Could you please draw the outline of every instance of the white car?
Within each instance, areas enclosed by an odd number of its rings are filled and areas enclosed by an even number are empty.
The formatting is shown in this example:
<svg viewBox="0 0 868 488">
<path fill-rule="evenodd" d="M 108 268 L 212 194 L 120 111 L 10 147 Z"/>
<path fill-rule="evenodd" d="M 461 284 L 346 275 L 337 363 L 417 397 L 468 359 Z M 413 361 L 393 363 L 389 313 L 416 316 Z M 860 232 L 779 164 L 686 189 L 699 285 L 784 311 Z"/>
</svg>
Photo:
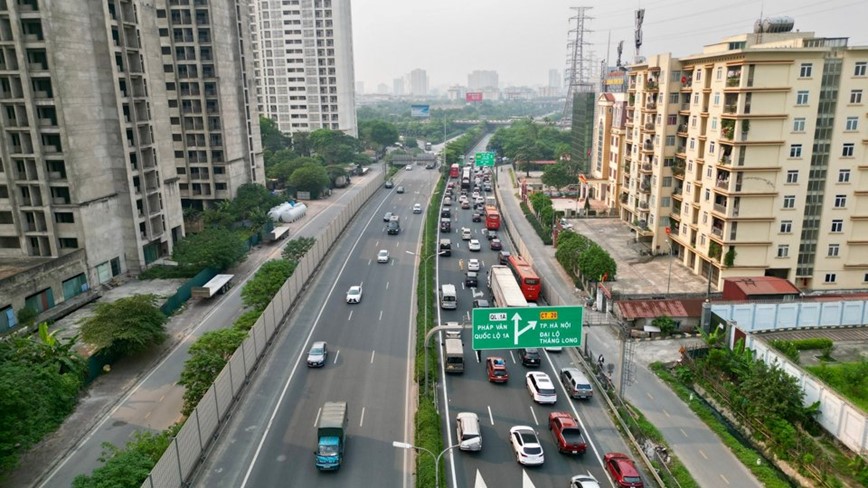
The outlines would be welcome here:
<svg viewBox="0 0 868 488">
<path fill-rule="evenodd" d="M 413 167 L 412 164 L 409 164 L 405 166 L 405 170 L 408 171 L 412 171 Z"/>
<path fill-rule="evenodd" d="M 355 285 L 350 287 L 346 295 L 346 302 L 349 304 L 358 304 L 362 299 L 363 290 L 361 283 L 360 285 Z"/>
<path fill-rule="evenodd" d="M 383 249 L 378 252 L 377 258 L 377 262 L 380 263 L 388 263 L 390 258 L 388 250 Z"/>
<path fill-rule="evenodd" d="M 422 208 L 421 204 L 417 203 L 413 205 L 413 213 L 416 214 L 421 214 L 422 212 Z"/>
<path fill-rule="evenodd" d="M 601 486 L 595 478 L 589 473 L 584 475 L 576 475 L 571 478 L 570 488 L 601 488 Z"/>
<path fill-rule="evenodd" d="M 515 426 L 510 429 L 510 441 L 518 463 L 525 465 L 542 465 L 544 462 L 544 452 L 536 433 L 530 426 Z"/>
<path fill-rule="evenodd" d="M 526 373 L 526 384 L 528 392 L 535 402 L 542 404 L 556 404 L 557 398 L 556 389 L 549 376 L 543 372 L 536 371 Z"/>
<path fill-rule="evenodd" d="M 462 227 L 461 232 L 461 236 L 462 240 L 470 240 L 472 234 L 470 229 L 466 227 Z"/>
<path fill-rule="evenodd" d="M 478 272 L 480 270 L 481 266 L 479 259 L 473 258 L 474 259 L 469 259 L 467 263 L 467 270 L 470 271 Z"/>
<path fill-rule="evenodd" d="M 477 239 L 471 239 L 468 245 L 468 249 L 471 251 L 475 251 L 477 252 L 481 250 L 481 246 L 479 240 Z"/>
</svg>

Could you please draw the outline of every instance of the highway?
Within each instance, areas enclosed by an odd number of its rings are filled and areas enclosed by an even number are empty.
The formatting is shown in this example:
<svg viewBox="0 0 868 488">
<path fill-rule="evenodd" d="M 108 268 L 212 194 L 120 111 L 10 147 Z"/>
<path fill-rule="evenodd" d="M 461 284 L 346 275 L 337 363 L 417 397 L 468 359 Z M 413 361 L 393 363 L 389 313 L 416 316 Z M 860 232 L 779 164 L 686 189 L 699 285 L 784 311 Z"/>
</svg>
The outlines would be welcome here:
<svg viewBox="0 0 868 488">
<path fill-rule="evenodd" d="M 136 430 L 162 431 L 181 419 L 180 409 L 182 405 L 183 387 L 176 385 L 191 344 L 205 332 L 231 326 L 242 310 L 241 291 L 246 280 L 239 280 L 226 294 L 213 300 L 191 301 L 185 314 L 202 316 L 203 310 L 208 310 L 199 322 L 191 324 L 184 332 L 185 336 L 175 348 L 150 372 L 142 378 L 112 410 L 91 429 L 85 437 L 65 456 L 57 461 L 51 470 L 41 481 L 40 488 L 65 488 L 71 486 L 74 478 L 80 474 L 88 474 L 101 465 L 102 443 L 109 442 L 122 448 Z M 325 224 L 332 220 L 356 194 L 357 190 L 352 186 L 343 195 L 333 201 L 331 205 L 304 223 L 292 237 L 314 237 Z M 276 246 L 255 263 L 254 269 L 267 260 L 281 257 L 281 247 Z M 376 167 L 367 178 L 382 178 L 382 173 Z"/>
<path fill-rule="evenodd" d="M 415 410 L 415 391 L 412 380 L 416 304 L 414 292 L 418 269 L 417 252 L 425 213 L 412 214 L 413 203 L 426 205 L 438 173 L 416 165 L 412 171 L 400 170 L 395 183 L 406 188 L 404 195 L 384 188 L 358 214 L 325 262 L 273 347 L 207 459 L 193 484 L 205 487 L 318 486 L 412 486 L 411 452 L 394 448 L 391 442 L 412 440 L 412 421 Z M 325 401 L 348 401 L 349 414 L 348 440 L 344 463 L 338 472 L 319 473 L 314 466 L 315 424 L 319 410 Z M 308 369 L 304 362 L 311 341 L 326 340 L 331 352 L 323 369 Z M 397 235 L 386 235 L 383 214 L 388 211 L 400 214 L 402 231 Z M 345 294 L 349 286 L 362 283 L 364 290 L 361 304 L 345 304 Z M 377 250 L 388 249 L 392 258 L 388 264 L 377 264 Z"/>
<path fill-rule="evenodd" d="M 558 379 L 560 367 L 575 366 L 571 359 L 573 352 L 544 353 L 540 371 L 546 372 L 555 383 L 558 390 L 558 400 L 554 406 L 538 405 L 532 401 L 525 386 L 525 373 L 532 370 L 521 365 L 515 351 L 483 351 L 480 363 L 471 347 L 469 330 L 464 332 L 465 372 L 460 375 L 447 375 L 441 370 L 440 410 L 444 418 L 444 447 L 455 444 L 455 417 L 458 412 L 468 411 L 478 414 L 482 427 L 483 450 L 475 454 L 454 450 L 447 454 L 447 478 L 453 488 L 508 487 L 566 487 L 572 475 L 590 473 L 604 486 L 611 486 L 602 467 L 602 455 L 611 451 L 630 452 L 605 411 L 603 400 L 577 401 L 568 398 Z M 452 206 L 453 227 L 451 233 L 440 237 L 449 237 L 453 243 L 452 256 L 438 258 L 437 284 L 451 283 L 457 286 L 459 298 L 457 310 L 439 310 L 438 323 L 454 321 L 470 323 L 469 315 L 474 297 L 491 299 L 485 278 L 488 268 L 497 262 L 496 251 L 490 250 L 483 223 L 472 223 L 472 210 L 462 210 L 457 204 Z M 583 456 L 572 457 L 558 453 L 547 426 L 548 414 L 553 411 L 567 411 L 580 420 L 589 449 Z M 530 425 L 537 431 L 545 453 L 545 463 L 539 467 L 524 467 L 517 463 L 508 439 L 508 430 L 514 425 Z M 506 384 L 494 384 L 487 381 L 484 365 L 485 357 L 498 356 L 505 358 L 511 377 Z M 469 258 L 482 260 L 479 288 L 470 289 L 464 287 L 464 272 Z M 460 233 L 461 227 L 469 227 L 482 245 L 481 252 L 470 252 Z M 499 232 L 505 250 L 512 251 L 505 232 Z M 471 153 L 484 150 L 489 138 L 485 137 Z"/>
</svg>

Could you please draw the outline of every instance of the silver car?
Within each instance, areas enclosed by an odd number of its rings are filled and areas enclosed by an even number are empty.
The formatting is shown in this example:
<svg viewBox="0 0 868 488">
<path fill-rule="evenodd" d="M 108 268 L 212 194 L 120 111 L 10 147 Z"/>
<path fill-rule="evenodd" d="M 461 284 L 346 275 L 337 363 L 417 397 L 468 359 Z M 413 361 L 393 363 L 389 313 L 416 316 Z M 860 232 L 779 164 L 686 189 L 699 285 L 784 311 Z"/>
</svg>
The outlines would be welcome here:
<svg viewBox="0 0 868 488">
<path fill-rule="evenodd" d="M 350 287 L 346 295 L 346 302 L 349 304 L 357 304 L 361 302 L 363 290 L 361 285 L 356 285 Z"/>
<path fill-rule="evenodd" d="M 313 343 L 307 357 L 307 367 L 322 367 L 324 366 L 328 356 L 327 343 L 323 341 L 318 341 Z"/>
</svg>

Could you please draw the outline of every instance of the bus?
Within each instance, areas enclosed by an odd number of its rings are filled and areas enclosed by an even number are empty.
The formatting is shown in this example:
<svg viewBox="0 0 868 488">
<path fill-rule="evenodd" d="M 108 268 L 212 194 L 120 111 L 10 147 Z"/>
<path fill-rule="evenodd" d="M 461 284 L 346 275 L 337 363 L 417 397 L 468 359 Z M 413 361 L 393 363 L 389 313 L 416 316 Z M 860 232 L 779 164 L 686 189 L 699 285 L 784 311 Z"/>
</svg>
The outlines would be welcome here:
<svg viewBox="0 0 868 488">
<path fill-rule="evenodd" d="M 450 166 L 450 178 L 458 178 L 459 176 L 459 165 L 456 163 Z"/>
<path fill-rule="evenodd" d="M 484 210 L 486 229 L 491 230 L 499 230 L 501 221 L 499 212 L 495 206 L 486 205 Z"/>
<path fill-rule="evenodd" d="M 448 338 L 444 340 L 445 350 L 445 369 L 446 373 L 454 373 L 461 374 L 464 370 L 464 366 L 463 343 L 461 339 L 457 338 Z"/>
<path fill-rule="evenodd" d="M 494 303 L 496 307 L 527 307 L 528 304 L 515 278 L 510 270 L 507 266 L 498 265 L 494 265 L 489 268 L 488 277 L 488 286 L 491 291 Z"/>
<path fill-rule="evenodd" d="M 519 285 L 525 298 L 529 301 L 534 302 L 538 300 L 541 289 L 541 281 L 539 277 L 528 262 L 523 258 L 512 254 L 508 259 L 508 265 Z"/>
<path fill-rule="evenodd" d="M 461 189 L 469 189 L 471 184 L 471 170 L 470 166 L 465 166 L 462 171 L 461 182 Z"/>
</svg>

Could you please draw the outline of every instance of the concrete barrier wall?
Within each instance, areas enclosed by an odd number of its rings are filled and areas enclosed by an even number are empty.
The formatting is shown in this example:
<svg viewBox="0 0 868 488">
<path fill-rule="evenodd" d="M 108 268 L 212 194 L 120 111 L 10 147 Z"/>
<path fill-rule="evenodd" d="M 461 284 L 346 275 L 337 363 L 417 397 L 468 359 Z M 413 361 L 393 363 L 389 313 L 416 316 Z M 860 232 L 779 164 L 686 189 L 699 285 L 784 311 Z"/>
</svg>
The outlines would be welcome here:
<svg viewBox="0 0 868 488">
<path fill-rule="evenodd" d="M 275 336 L 279 331 L 292 307 L 297 303 L 304 286 L 316 272 L 320 264 L 353 217 L 368 200 L 382 185 L 382 178 L 372 178 L 331 223 L 323 229 L 314 245 L 301 260 L 292 276 L 286 281 L 248 333 L 248 337 L 235 352 L 155 466 L 141 488 L 182 488 L 186 483 L 212 442 L 216 440 L 216 434 L 222 422 L 226 420 L 236 400 Z"/>
<path fill-rule="evenodd" d="M 710 310 L 724 320 L 734 322 L 745 332 L 761 332 L 805 328 L 857 326 L 868 324 L 868 300 L 855 300 L 849 301 L 838 300 L 834 301 L 807 302 L 743 303 L 713 303 Z"/>
<path fill-rule="evenodd" d="M 794 363 L 781 353 L 775 350 L 762 339 L 752 335 L 747 335 L 745 346 L 754 351 L 756 358 L 763 360 L 766 364 L 776 365 L 796 379 L 805 393 L 804 404 L 809 405 L 819 401 L 820 405 L 819 423 L 831 434 L 853 451 L 864 455 L 868 454 L 868 415 L 811 374 Z"/>
</svg>

